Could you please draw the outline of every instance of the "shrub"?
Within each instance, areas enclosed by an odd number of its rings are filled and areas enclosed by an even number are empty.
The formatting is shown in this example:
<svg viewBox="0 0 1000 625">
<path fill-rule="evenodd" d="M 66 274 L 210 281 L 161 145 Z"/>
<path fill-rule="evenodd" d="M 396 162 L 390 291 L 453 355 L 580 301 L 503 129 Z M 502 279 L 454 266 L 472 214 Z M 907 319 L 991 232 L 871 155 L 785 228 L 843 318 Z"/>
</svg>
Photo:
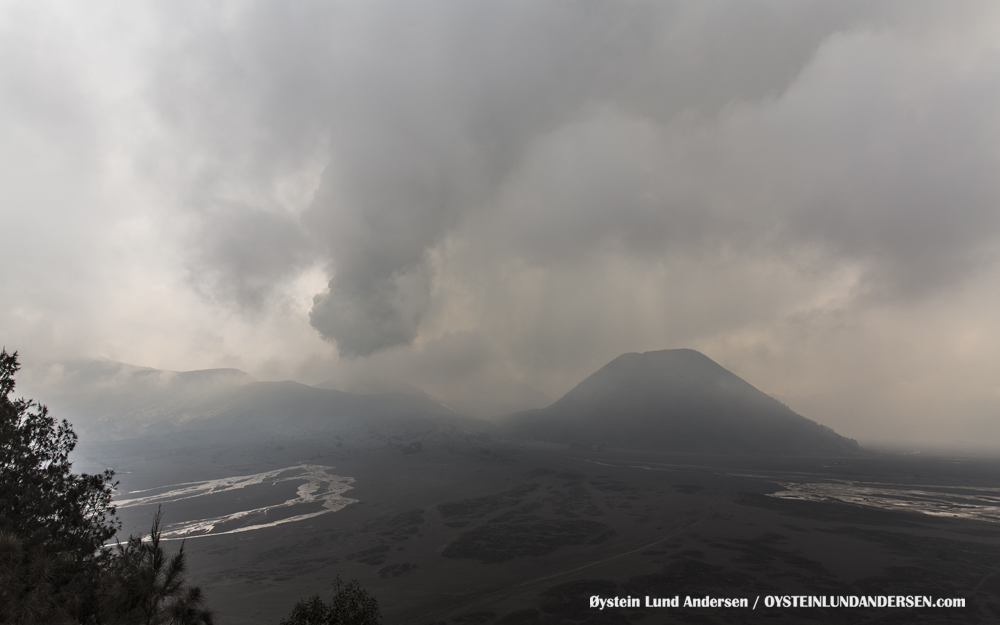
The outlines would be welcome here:
<svg viewBox="0 0 1000 625">
<path fill-rule="evenodd" d="M 377 601 L 372 595 L 362 588 L 356 579 L 345 584 L 338 575 L 336 579 L 333 597 L 329 603 L 325 603 L 318 595 L 299 601 L 294 607 L 289 616 L 281 621 L 279 625 L 381 625 L 381 615 Z"/>
</svg>

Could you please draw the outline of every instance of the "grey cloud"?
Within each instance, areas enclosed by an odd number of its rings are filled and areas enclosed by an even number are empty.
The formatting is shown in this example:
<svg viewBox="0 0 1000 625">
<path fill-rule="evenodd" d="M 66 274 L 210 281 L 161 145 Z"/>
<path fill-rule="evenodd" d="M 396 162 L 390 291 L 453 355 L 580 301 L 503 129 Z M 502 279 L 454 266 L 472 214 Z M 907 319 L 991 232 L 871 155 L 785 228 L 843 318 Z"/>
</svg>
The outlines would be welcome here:
<svg viewBox="0 0 1000 625">
<path fill-rule="evenodd" d="M 690 113 L 711 118 L 732 104 L 770 97 L 785 90 L 832 32 L 868 19 L 866 5 L 689 3 L 502 3 L 435 2 L 418 4 L 312 5 L 252 4 L 228 14 L 170 9 L 164 16 L 176 34 L 161 42 L 158 80 L 151 86 L 164 121 L 192 143 L 180 154 L 203 152 L 190 203 L 205 213 L 203 241 L 216 245 L 214 231 L 234 227 L 227 211 L 220 222 L 211 217 L 235 180 L 257 196 L 269 193 L 264 183 L 328 148 L 326 172 L 304 219 L 305 229 L 325 252 L 334 273 L 327 291 L 318 295 L 309 319 L 323 337 L 336 342 L 343 356 L 362 356 L 413 340 L 432 296 L 428 252 L 464 222 L 496 207 L 496 198 L 538 143 L 575 125 L 595 107 L 610 107 L 656 128 Z M 677 242 L 691 232 L 670 214 L 702 232 L 712 226 L 697 198 L 655 196 L 663 189 L 654 184 L 627 215 L 595 216 L 629 201 L 635 174 L 613 166 L 609 171 L 578 168 L 564 184 L 590 196 L 573 199 L 597 208 L 574 207 L 549 257 L 590 247 L 597 229 L 627 245 L 655 249 L 669 232 Z M 254 279 L 240 277 L 240 253 L 202 253 L 205 273 L 229 276 L 215 282 L 242 306 L 258 302 L 266 282 L 284 279 L 283 271 L 256 272 Z M 295 255 L 301 244 L 295 236 L 283 237 L 296 250 L 270 254 L 282 258 Z M 544 241 L 547 233 L 528 228 L 523 237 Z M 251 227 L 258 218 L 252 209 L 245 216 Z M 599 151 L 603 146 L 593 143 L 579 147 Z M 700 238 L 686 237 L 692 249 Z"/>
<path fill-rule="evenodd" d="M 519 158 L 530 138 L 574 112 L 590 94 L 590 82 L 601 82 L 631 43 L 620 39 L 602 43 L 600 32 L 608 18 L 620 25 L 624 18 L 600 7 L 568 12 L 549 5 L 490 6 L 449 3 L 426 6 L 393 7 L 376 25 L 366 49 L 377 51 L 361 72 L 356 67 L 349 83 L 348 109 L 335 123 L 330 142 L 337 174 L 329 176 L 310 212 L 326 233 L 336 271 L 328 293 L 318 297 L 310 319 L 323 336 L 336 341 L 343 356 L 368 355 L 380 349 L 411 342 L 425 310 L 430 283 L 413 276 L 427 275 L 426 254 L 466 213 L 479 210 Z M 324 193 L 334 185 L 343 202 L 338 206 Z"/>
<path fill-rule="evenodd" d="M 198 288 L 218 299 L 234 302 L 242 308 L 251 311 L 258 310 L 266 303 L 275 285 L 291 277 L 314 257 L 315 251 L 312 244 L 294 216 L 251 208 L 226 206 L 216 208 L 205 216 L 207 224 L 200 229 L 200 238 L 196 240 L 189 270 L 191 279 Z"/>
<path fill-rule="evenodd" d="M 678 254 L 701 256 L 740 253 L 750 258 L 776 252 L 794 255 L 814 246 L 831 262 L 861 263 L 866 269 L 864 288 L 881 299 L 926 296 L 975 274 L 996 259 L 990 252 L 1000 230 L 1000 214 L 994 209 L 1000 197 L 995 173 L 999 164 L 992 148 L 996 83 L 975 74 L 955 74 L 950 64 L 933 65 L 936 52 L 924 51 L 920 57 L 910 34 L 865 26 L 830 39 L 785 92 L 753 101 L 737 101 L 714 114 L 679 115 L 666 123 L 640 117 L 619 106 L 595 110 L 535 142 L 519 172 L 476 234 L 486 245 L 516 253 L 543 265 L 605 251 L 611 245 L 625 253 L 667 259 Z"/>
<path fill-rule="evenodd" d="M 840 257 L 861 260 L 869 264 L 868 286 L 881 297 L 908 299 L 927 295 L 976 274 L 994 260 L 989 251 L 1000 232 L 1000 214 L 994 208 L 1000 200 L 1000 188 L 995 174 L 1000 162 L 993 147 L 995 106 L 1000 94 L 996 81 L 956 71 L 951 65 L 938 63 L 937 56 L 950 54 L 950 41 L 916 42 L 913 34 L 869 31 L 854 34 L 830 45 L 799 89 L 762 115 L 762 123 L 785 127 L 778 145 L 758 146 L 771 152 L 764 172 L 770 192 L 786 199 L 776 214 L 793 242 L 815 241 Z M 826 87 L 815 85 L 823 74 Z"/>
<path fill-rule="evenodd" d="M 389 275 L 367 274 L 349 279 L 342 278 L 331 280 L 328 292 L 315 296 L 309 322 L 328 340 L 336 341 L 341 356 L 367 356 L 377 351 L 401 344 L 409 344 L 415 338 L 420 320 L 429 299 L 429 284 L 425 266 L 412 266 L 411 272 L 406 274 L 394 273 Z"/>
<path fill-rule="evenodd" d="M 467 217 L 485 210 L 533 144 L 603 101 L 664 118 L 691 107 L 713 110 L 728 102 L 783 89 L 836 22 L 805 13 L 805 25 L 786 46 L 774 46 L 773 34 L 783 18 L 797 24 L 798 16 L 781 15 L 781 8 L 737 9 L 739 16 L 726 15 L 727 6 L 705 11 L 686 4 L 538 4 L 470 5 L 463 2 L 375 9 L 358 67 L 352 66 L 331 132 L 332 171 L 311 208 L 311 218 L 325 234 L 336 271 L 328 292 L 318 297 L 310 319 L 325 338 L 336 340 L 343 356 L 363 355 L 414 339 L 428 299 L 428 290 L 414 287 L 409 298 L 395 286 L 405 276 L 426 273 L 426 252 Z M 684 53 L 670 49 L 677 37 L 690 37 L 692 31 L 706 36 Z M 730 40 L 726 27 L 749 18 L 753 26 L 740 31 L 743 40 Z M 607 199 L 621 187 L 602 189 L 598 195 Z M 782 60 L 776 66 L 760 62 L 773 56 Z M 720 72 L 736 61 L 736 71 Z M 590 245 L 585 239 L 571 245 Z"/>
<path fill-rule="evenodd" d="M 13 62 L 0 66 L 0 150 L 4 218 L 17 268 L 0 283 L 2 325 L 25 352 L 99 354 L 176 369 L 232 364 L 269 376 L 390 375 L 447 398 L 484 398 L 498 406 L 519 383 L 554 396 L 622 352 L 688 346 L 760 371 L 799 359 L 781 375 L 761 378 L 778 387 L 793 374 L 818 397 L 882 370 L 874 396 L 904 415 L 903 390 L 888 383 L 903 360 L 925 362 L 928 390 L 955 384 L 965 355 L 979 349 L 982 367 L 995 361 L 992 291 L 1000 226 L 997 143 L 996 15 L 992 3 L 872 2 L 555 2 L 285 3 L 262 1 L 221 4 L 182 2 L 74 15 L 27 3 L 0 10 L 0 48 Z M 995 407 L 988 381 L 967 388 L 978 406 Z M 896 330 L 877 367 L 871 363 L 876 338 Z M 933 333 L 945 358 L 914 352 Z M 829 370 L 816 364 L 816 353 L 832 359 Z"/>
</svg>

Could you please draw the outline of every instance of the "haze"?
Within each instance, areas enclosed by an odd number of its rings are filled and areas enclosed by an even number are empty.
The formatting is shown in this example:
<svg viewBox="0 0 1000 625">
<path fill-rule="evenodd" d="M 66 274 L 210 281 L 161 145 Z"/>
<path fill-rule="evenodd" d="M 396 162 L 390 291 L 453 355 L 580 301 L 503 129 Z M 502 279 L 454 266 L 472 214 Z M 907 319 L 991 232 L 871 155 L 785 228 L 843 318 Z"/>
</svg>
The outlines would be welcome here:
<svg viewBox="0 0 1000 625">
<path fill-rule="evenodd" d="M 171 371 L 233 366 L 264 380 L 291 379 L 350 388 L 410 384 L 479 415 L 547 405 L 620 353 L 683 347 L 696 349 L 802 414 L 861 442 L 980 444 L 1000 440 L 1000 262 L 1000 10 L 995 3 L 861 2 L 295 2 L 55 3 L 5 1 L 0 6 L 0 213 L 4 260 L 0 279 L 0 343 L 22 354 L 26 394 L 59 385 L 61 363 L 102 357 Z"/>
</svg>

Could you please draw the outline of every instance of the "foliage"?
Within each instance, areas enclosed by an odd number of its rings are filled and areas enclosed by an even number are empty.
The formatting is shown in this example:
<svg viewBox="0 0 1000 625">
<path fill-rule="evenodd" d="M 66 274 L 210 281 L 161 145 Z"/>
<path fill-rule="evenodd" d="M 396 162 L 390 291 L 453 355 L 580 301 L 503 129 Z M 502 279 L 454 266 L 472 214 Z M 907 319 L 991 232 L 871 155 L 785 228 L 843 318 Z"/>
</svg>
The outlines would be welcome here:
<svg viewBox="0 0 1000 625">
<path fill-rule="evenodd" d="M 149 540 L 145 541 L 140 537 L 131 536 L 125 545 L 119 543 L 105 575 L 102 608 L 109 625 L 140 623 L 144 625 L 212 625 L 213 614 L 203 607 L 204 599 L 200 588 L 186 584 L 184 543 L 174 556 L 168 558 L 161 546 L 161 525 L 162 513 L 159 509 L 154 517 Z"/>
<path fill-rule="evenodd" d="M 336 579 L 334 595 L 328 605 L 318 595 L 306 600 L 302 600 L 297 603 L 288 617 L 282 620 L 279 625 L 381 625 L 381 614 L 376 599 L 361 587 L 357 579 L 345 584 L 338 575 Z"/>
<path fill-rule="evenodd" d="M 68 625 L 76 622 L 70 610 L 76 602 L 72 600 L 72 594 L 59 584 L 60 579 L 64 578 L 66 569 L 72 569 L 65 553 L 47 553 L 40 548 L 26 549 L 23 540 L 12 532 L 0 532 L 0 623 L 17 623 L 21 625 Z"/>
<path fill-rule="evenodd" d="M 56 422 L 45 407 L 30 400 L 11 398 L 15 385 L 14 375 L 19 369 L 17 355 L 0 348 L 0 600 L 0 622 L 33 623 L 56 623 L 95 618 L 98 572 L 108 553 L 102 546 L 116 533 L 119 526 L 111 500 L 114 485 L 112 470 L 94 475 L 72 473 L 69 457 L 78 439 L 67 421 Z"/>
<path fill-rule="evenodd" d="M 115 484 L 112 470 L 96 475 L 72 474 L 69 455 L 76 445 L 77 437 L 66 420 L 57 422 L 48 413 L 48 409 L 30 400 L 11 398 L 15 383 L 13 376 L 19 369 L 16 352 L 9 354 L 4 349 L 0 353 L 0 529 L 11 531 L 22 537 L 27 547 L 44 546 L 50 550 L 92 554 L 116 533 L 118 525 L 111 499 Z"/>
<path fill-rule="evenodd" d="M 73 474 L 69 457 L 78 439 L 67 421 L 56 422 L 45 407 L 30 400 L 11 398 L 15 387 L 14 375 L 19 369 L 17 355 L 0 348 L 0 624 L 36 625 L 88 624 L 117 625 L 212 625 L 212 613 L 202 607 L 204 600 L 200 588 L 186 584 L 184 546 L 171 558 L 161 548 L 160 513 L 155 516 L 150 541 L 135 536 L 112 552 L 104 546 L 120 528 L 111 499 L 116 483 L 111 469 L 97 475 Z"/>
</svg>

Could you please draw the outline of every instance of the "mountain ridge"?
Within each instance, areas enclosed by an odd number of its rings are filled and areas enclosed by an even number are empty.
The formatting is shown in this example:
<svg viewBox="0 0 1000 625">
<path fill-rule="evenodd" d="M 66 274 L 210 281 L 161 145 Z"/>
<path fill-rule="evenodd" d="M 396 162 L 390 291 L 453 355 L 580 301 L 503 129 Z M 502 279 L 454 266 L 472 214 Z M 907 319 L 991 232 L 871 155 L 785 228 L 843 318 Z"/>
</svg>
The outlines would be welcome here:
<svg viewBox="0 0 1000 625">
<path fill-rule="evenodd" d="M 580 383 L 548 407 L 513 413 L 497 420 L 511 436 L 560 443 L 613 446 L 626 448 L 714 453 L 760 453 L 798 455 L 830 454 L 835 455 L 861 453 L 858 443 L 804 417 L 695 350 L 678 349 L 622 354 Z"/>
<path fill-rule="evenodd" d="M 35 383 L 44 382 L 43 389 L 33 389 L 33 393 L 56 413 L 68 419 L 80 433 L 109 440 L 168 434 L 185 430 L 215 431 L 238 430 L 243 434 L 307 436 L 314 433 L 348 431 L 360 433 L 368 430 L 393 433 L 448 427 L 470 420 L 428 395 L 393 392 L 362 394 L 308 385 L 293 381 L 261 381 L 238 369 L 210 369 L 181 372 L 160 370 L 103 359 L 60 365 L 37 376 Z M 489 429 L 493 424 L 475 422 L 470 429 Z"/>
</svg>

